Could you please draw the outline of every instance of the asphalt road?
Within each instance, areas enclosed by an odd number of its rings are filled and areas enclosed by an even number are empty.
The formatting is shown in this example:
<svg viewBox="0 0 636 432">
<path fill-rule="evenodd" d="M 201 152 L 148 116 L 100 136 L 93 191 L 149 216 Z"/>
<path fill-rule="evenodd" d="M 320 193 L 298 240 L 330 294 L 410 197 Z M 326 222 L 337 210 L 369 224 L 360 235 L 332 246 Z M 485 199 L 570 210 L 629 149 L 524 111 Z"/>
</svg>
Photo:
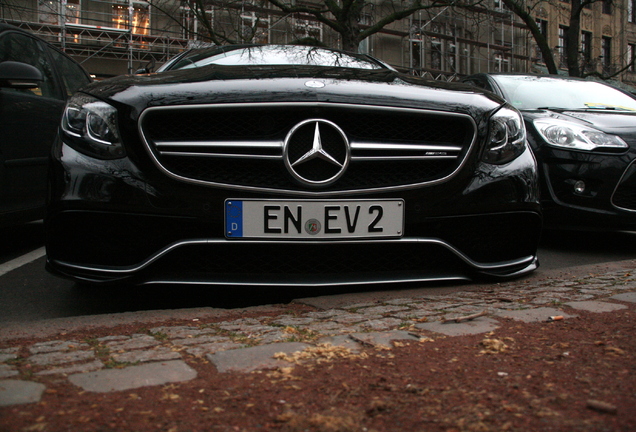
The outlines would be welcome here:
<svg viewBox="0 0 636 432">
<path fill-rule="evenodd" d="M 46 319 L 113 313 L 196 308 L 203 307 L 236 308 L 289 302 L 296 298 L 338 295 L 342 295 L 342 289 L 279 289 L 257 288 L 231 289 L 197 287 L 187 288 L 156 287 L 92 289 L 80 288 L 69 281 L 52 276 L 44 270 L 43 243 L 43 228 L 41 222 L 16 228 L 0 230 L 0 323 L 19 322 L 23 323 Z M 636 258 L 636 232 L 597 233 L 591 232 L 547 232 L 543 236 L 539 254 L 542 271 L 625 260 Z M 421 289 L 433 292 L 453 291 L 471 288 L 468 284 L 416 285 L 406 286 L 386 286 L 347 288 L 347 292 L 371 299 L 384 290 Z M 33 256 L 41 256 L 32 262 Z"/>
</svg>

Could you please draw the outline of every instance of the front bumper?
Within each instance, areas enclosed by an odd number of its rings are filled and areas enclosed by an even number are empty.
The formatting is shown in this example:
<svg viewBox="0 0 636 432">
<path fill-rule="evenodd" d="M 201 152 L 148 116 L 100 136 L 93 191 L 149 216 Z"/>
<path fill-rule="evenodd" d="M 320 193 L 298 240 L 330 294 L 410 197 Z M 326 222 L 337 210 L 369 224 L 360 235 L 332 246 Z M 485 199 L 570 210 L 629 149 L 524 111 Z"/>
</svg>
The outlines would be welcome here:
<svg viewBox="0 0 636 432">
<path fill-rule="evenodd" d="M 534 270 L 537 264 L 535 251 L 541 219 L 533 212 L 508 214 L 470 216 L 432 221 L 431 235 L 388 240 L 306 241 L 262 241 L 196 237 L 193 233 L 209 231 L 205 223 L 177 218 L 158 218 L 151 216 L 81 212 L 60 213 L 46 221 L 62 235 L 48 237 L 48 269 L 60 275 L 89 282 L 184 283 L 231 285 L 336 285 L 439 280 L 470 279 L 477 276 L 510 277 Z M 110 219 L 112 226 L 97 233 L 88 228 L 82 230 L 79 221 L 96 223 Z M 472 237 L 459 234 L 472 226 L 480 226 L 479 233 Z M 523 225 L 527 229 L 522 236 L 505 227 Z M 100 246 L 87 249 L 87 243 Z M 72 237 L 63 233 L 73 232 Z"/>
<path fill-rule="evenodd" d="M 603 230 L 636 229 L 636 153 L 632 151 L 624 154 L 594 154 L 556 149 L 544 146 L 537 149 L 541 181 L 541 197 L 546 227 Z"/>
<path fill-rule="evenodd" d="M 135 284 L 178 283 L 228 285 L 240 284 L 310 286 L 469 279 L 481 276 L 514 277 L 534 270 L 537 265 L 536 252 L 541 230 L 535 163 L 530 150 L 506 166 L 475 165 L 475 171 L 432 186 L 351 196 L 346 199 L 403 199 L 405 203 L 405 230 L 403 238 L 376 240 L 295 241 L 291 240 L 237 240 L 225 238 L 224 203 L 226 199 L 287 199 L 283 194 L 247 192 L 188 184 L 167 178 L 143 163 L 129 158 L 108 162 L 92 160 L 60 142 L 54 155 L 50 172 L 50 196 L 46 223 L 47 269 L 56 274 L 78 281 L 98 283 L 130 282 Z M 316 199 L 309 193 L 301 199 Z"/>
</svg>

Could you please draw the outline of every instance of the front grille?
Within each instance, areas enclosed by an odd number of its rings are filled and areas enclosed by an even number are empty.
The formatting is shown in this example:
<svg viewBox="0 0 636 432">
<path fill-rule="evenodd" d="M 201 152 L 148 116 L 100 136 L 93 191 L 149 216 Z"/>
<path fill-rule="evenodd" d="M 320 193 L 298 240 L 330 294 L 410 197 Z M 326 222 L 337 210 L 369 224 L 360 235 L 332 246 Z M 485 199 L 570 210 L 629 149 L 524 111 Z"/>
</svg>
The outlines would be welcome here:
<svg viewBox="0 0 636 432">
<path fill-rule="evenodd" d="M 612 197 L 612 204 L 618 208 L 632 211 L 636 210 L 636 167 L 634 163 L 632 163 L 625 172 Z"/>
<path fill-rule="evenodd" d="M 320 186 L 320 191 L 329 192 L 356 191 L 428 183 L 449 177 L 460 167 L 474 141 L 476 129 L 470 116 L 419 110 L 330 104 L 231 104 L 233 105 L 172 107 L 151 108 L 145 111 L 141 120 L 141 130 L 148 148 L 156 162 L 163 170 L 182 180 L 267 190 L 306 191 L 307 187 L 300 183 L 291 175 L 284 162 L 284 141 L 295 125 L 309 119 L 321 119 L 334 123 L 343 131 L 350 143 L 351 159 L 346 171 L 337 181 Z M 314 177 L 320 177 L 322 167 L 318 165 Z"/>
</svg>

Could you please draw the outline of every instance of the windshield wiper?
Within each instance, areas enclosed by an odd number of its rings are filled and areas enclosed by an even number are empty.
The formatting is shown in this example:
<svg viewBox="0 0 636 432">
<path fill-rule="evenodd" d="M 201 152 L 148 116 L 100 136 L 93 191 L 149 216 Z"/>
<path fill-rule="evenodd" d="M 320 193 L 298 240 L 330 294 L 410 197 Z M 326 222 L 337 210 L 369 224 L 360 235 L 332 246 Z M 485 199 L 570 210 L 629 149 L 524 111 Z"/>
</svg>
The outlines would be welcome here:
<svg viewBox="0 0 636 432">
<path fill-rule="evenodd" d="M 539 110 L 562 111 L 600 111 L 604 110 L 613 111 L 627 111 L 632 112 L 636 110 L 625 107 L 604 105 L 596 105 L 590 106 L 576 108 L 554 107 L 538 107 L 534 109 Z"/>
</svg>

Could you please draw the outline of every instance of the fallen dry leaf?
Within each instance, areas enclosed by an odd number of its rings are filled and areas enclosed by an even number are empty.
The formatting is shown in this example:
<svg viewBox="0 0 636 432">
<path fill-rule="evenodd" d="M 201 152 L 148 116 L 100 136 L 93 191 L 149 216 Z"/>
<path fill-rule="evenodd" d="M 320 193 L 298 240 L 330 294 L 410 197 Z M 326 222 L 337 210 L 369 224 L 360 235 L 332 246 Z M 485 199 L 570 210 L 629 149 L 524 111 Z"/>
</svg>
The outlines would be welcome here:
<svg viewBox="0 0 636 432">
<path fill-rule="evenodd" d="M 481 351 L 480 350 L 480 354 L 493 354 L 502 353 L 506 351 L 508 347 L 502 340 L 496 339 L 485 338 L 481 343 L 481 344 L 485 349 Z"/>
</svg>

